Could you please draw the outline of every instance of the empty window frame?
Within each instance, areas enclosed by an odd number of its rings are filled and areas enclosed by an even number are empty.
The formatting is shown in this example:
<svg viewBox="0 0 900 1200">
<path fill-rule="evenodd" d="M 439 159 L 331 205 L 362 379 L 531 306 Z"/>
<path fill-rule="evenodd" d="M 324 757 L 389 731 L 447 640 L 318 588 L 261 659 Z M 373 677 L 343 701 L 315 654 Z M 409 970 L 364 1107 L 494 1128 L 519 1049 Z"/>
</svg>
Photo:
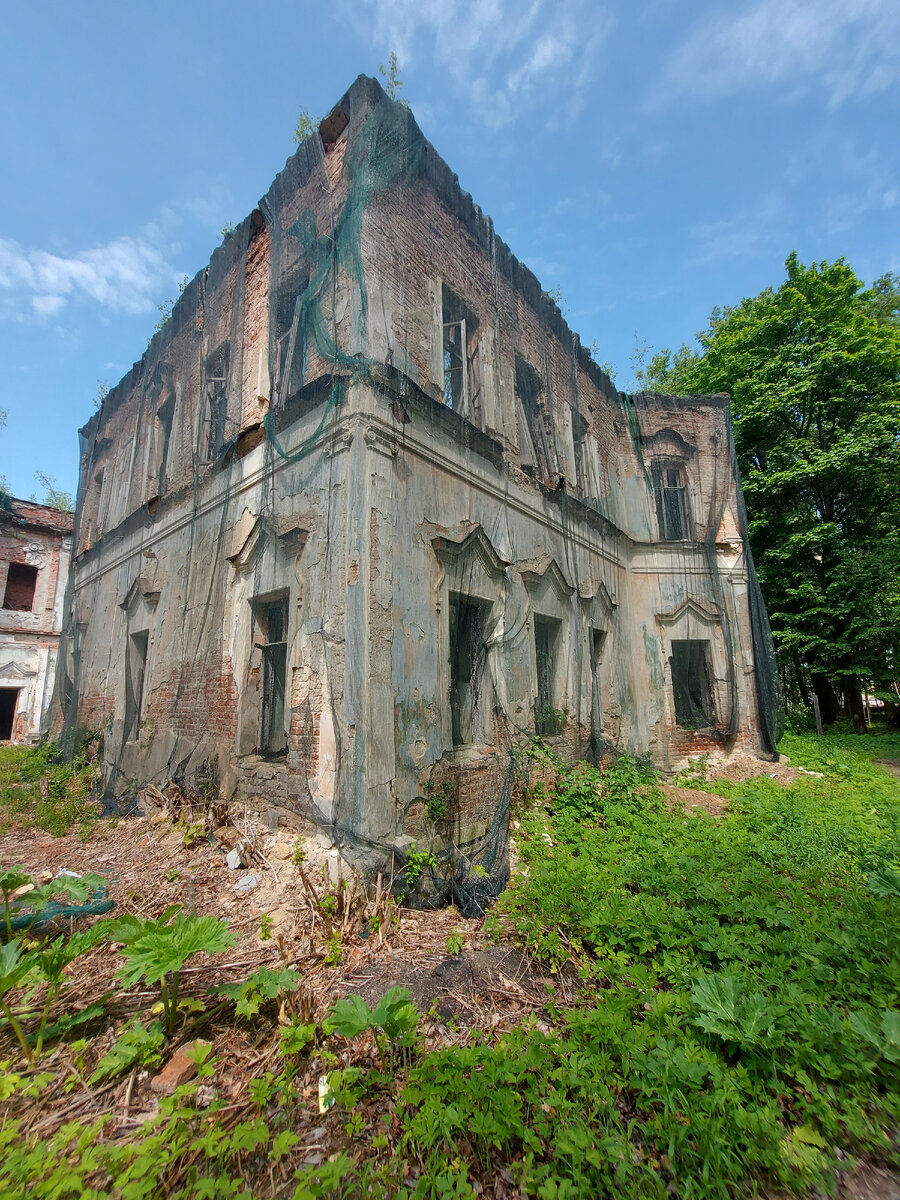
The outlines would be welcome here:
<svg viewBox="0 0 900 1200">
<path fill-rule="evenodd" d="M 603 658 L 607 634 L 605 630 L 591 627 L 590 632 L 591 697 L 591 738 L 593 751 L 597 757 L 598 749 L 596 742 L 603 728 L 603 714 L 600 669 Z"/>
<path fill-rule="evenodd" d="M 148 473 L 148 500 L 160 497 L 163 490 L 176 398 L 173 388 L 158 408 L 154 428 L 152 452 Z"/>
<path fill-rule="evenodd" d="M 262 663 L 259 750 L 262 754 L 279 755 L 287 751 L 287 737 L 285 719 L 286 670 L 287 656 L 287 599 L 283 598 L 273 602 L 257 605 L 256 610 L 257 631 L 260 638 L 259 647 L 262 653 Z"/>
<path fill-rule="evenodd" d="M 451 592 L 449 623 L 449 651 L 450 679 L 449 696 L 453 746 L 473 744 L 477 739 L 476 734 L 482 674 L 485 660 L 485 642 L 490 606 L 485 602 Z"/>
<path fill-rule="evenodd" d="M 103 508 L 104 500 L 104 484 L 105 472 L 101 468 L 94 476 L 93 484 L 89 491 L 85 509 L 85 535 L 83 543 L 83 549 L 87 549 L 102 537 L 104 530 L 104 522 L 105 516 Z"/>
<path fill-rule="evenodd" d="M 561 639 L 561 621 L 535 615 L 534 620 L 534 630 L 536 677 L 535 728 L 537 735 L 552 736 L 561 732 L 565 722 L 565 714 L 556 709 L 555 702 L 555 681 L 557 670 L 556 660 Z"/>
<path fill-rule="evenodd" d="M 206 456 L 208 462 L 214 459 L 223 446 L 225 441 L 228 401 L 227 391 L 230 348 L 228 342 L 224 342 L 207 357 L 205 382 L 207 403 Z"/>
<path fill-rule="evenodd" d="M 308 266 L 302 264 L 288 273 L 282 280 L 278 288 L 275 321 L 275 332 L 278 394 L 280 403 L 288 402 L 306 383 L 307 315 L 304 300 L 309 281 Z"/>
<path fill-rule="evenodd" d="M 572 413 L 572 437 L 576 468 L 578 488 L 583 496 L 588 496 L 590 492 L 588 460 L 586 442 L 589 429 L 588 422 L 576 408 Z"/>
<path fill-rule="evenodd" d="M 8 568 L 8 573 L 3 602 L 3 608 L 7 610 L 26 612 L 32 612 L 38 572 L 36 567 L 18 563 L 10 562 Z"/>
<path fill-rule="evenodd" d="M 662 540 L 676 541 L 689 539 L 690 535 L 684 471 L 682 467 L 661 465 L 653 467 L 653 481 L 659 535 Z"/>
<path fill-rule="evenodd" d="M 672 640 L 670 660 L 676 724 L 683 729 L 707 729 L 713 727 L 715 722 L 715 711 L 712 684 L 710 642 L 706 640 L 686 640 Z"/>
<path fill-rule="evenodd" d="M 480 342 L 478 336 L 478 319 L 446 285 L 442 285 L 443 396 L 445 404 L 468 419 L 479 424 L 482 404 L 481 384 Z"/>
<path fill-rule="evenodd" d="M 144 704 L 145 679 L 149 637 L 148 631 L 139 631 L 129 635 L 126 652 L 125 742 L 138 739 Z"/>
<path fill-rule="evenodd" d="M 542 383 L 539 373 L 525 360 L 516 354 L 515 365 L 515 388 L 519 412 L 520 458 L 523 468 L 537 474 L 540 479 L 548 480 L 551 470 L 551 460 L 550 444 L 542 404 Z"/>
</svg>

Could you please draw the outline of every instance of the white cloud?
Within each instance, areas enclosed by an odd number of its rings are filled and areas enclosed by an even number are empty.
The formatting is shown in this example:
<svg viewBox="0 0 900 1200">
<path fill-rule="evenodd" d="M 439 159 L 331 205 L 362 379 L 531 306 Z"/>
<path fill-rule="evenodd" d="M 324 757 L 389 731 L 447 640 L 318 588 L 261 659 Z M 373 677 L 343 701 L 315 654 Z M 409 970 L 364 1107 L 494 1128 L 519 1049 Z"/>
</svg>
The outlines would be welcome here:
<svg viewBox="0 0 900 1200">
<path fill-rule="evenodd" d="M 801 188 L 816 198 L 807 206 L 806 223 L 820 229 L 829 240 L 870 220 L 874 215 L 894 207 L 898 200 L 898 189 L 891 155 L 886 155 L 877 141 L 861 142 L 857 137 L 849 137 L 830 124 L 802 144 L 792 155 L 784 176 L 796 193 Z"/>
<path fill-rule="evenodd" d="M 729 218 L 697 222 L 688 233 L 694 247 L 687 260 L 687 266 L 696 266 L 751 257 L 764 252 L 770 245 L 778 243 L 783 215 L 783 204 L 779 197 L 773 195 L 763 199 L 758 207 L 748 208 Z"/>
<path fill-rule="evenodd" d="M 28 305 L 37 317 L 55 316 L 70 300 L 90 300 L 113 312 L 138 313 L 152 310 L 155 296 L 162 286 L 173 279 L 174 273 L 154 239 L 145 231 L 140 235 L 115 238 L 102 246 L 68 255 L 26 249 L 13 239 L 0 237 L 0 297 L 5 312 L 21 311 L 21 305 Z"/>
<path fill-rule="evenodd" d="M 728 4 L 710 9 L 675 50 L 652 98 L 654 105 L 664 104 L 673 94 L 689 94 L 701 99 L 713 99 L 752 88 L 777 86 L 792 94 L 814 86 L 823 89 L 834 106 L 852 97 L 880 93 L 900 83 L 900 7 L 895 0 L 754 0 L 739 7 Z"/>
<path fill-rule="evenodd" d="M 596 62 L 596 49 L 613 25 L 608 13 L 586 0 L 531 0 L 523 5 L 512 0 L 363 0 L 371 14 L 375 41 L 396 52 L 401 66 L 420 59 L 433 60 L 445 68 L 457 92 L 465 94 L 488 126 L 495 129 L 512 121 L 523 106 L 544 107 L 549 112 L 564 107 L 578 109 Z"/>
</svg>

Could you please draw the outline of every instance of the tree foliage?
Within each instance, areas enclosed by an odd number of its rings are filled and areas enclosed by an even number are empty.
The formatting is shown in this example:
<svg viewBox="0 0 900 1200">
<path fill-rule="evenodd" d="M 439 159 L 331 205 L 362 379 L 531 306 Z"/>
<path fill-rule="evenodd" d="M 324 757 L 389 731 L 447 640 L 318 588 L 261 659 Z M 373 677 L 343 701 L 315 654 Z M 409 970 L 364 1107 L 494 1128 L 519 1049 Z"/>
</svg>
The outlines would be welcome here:
<svg viewBox="0 0 900 1200">
<path fill-rule="evenodd" d="M 293 136 L 294 144 L 301 145 L 318 129 L 319 121 L 311 115 L 307 109 L 302 109 L 298 115 L 297 124 Z"/>
<path fill-rule="evenodd" d="M 396 52 L 392 50 L 389 59 L 387 67 L 382 63 L 379 67 L 379 71 L 384 81 L 383 87 L 389 98 L 404 107 L 409 108 L 409 103 L 401 94 L 404 84 L 399 75 L 399 64 Z"/>
<path fill-rule="evenodd" d="M 702 353 L 664 351 L 650 360 L 645 387 L 681 392 L 727 392 L 731 395 L 736 447 L 748 513 L 751 543 L 779 649 L 807 666 L 813 675 L 841 682 L 852 713 L 857 714 L 860 675 L 885 690 L 896 684 L 900 631 L 900 279 L 888 273 L 867 290 L 844 259 L 804 266 L 793 252 L 786 262 L 787 278 L 781 286 L 712 313 L 708 330 L 699 335 Z"/>
<path fill-rule="evenodd" d="M 56 485 L 56 478 L 38 470 L 34 475 L 44 489 L 44 496 L 41 503 L 68 513 L 74 513 L 74 501 L 71 493 L 59 489 Z"/>
</svg>

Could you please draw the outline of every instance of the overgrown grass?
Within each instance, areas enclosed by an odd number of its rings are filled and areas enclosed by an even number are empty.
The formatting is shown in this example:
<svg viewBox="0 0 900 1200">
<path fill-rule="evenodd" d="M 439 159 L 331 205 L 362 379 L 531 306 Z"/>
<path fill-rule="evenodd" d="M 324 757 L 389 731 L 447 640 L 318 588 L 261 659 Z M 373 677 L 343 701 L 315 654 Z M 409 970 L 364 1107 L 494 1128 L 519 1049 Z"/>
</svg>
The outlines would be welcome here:
<svg viewBox="0 0 900 1200">
<path fill-rule="evenodd" d="M 732 811 L 722 819 L 667 810 L 647 768 L 623 758 L 605 773 L 588 766 L 560 770 L 556 790 L 538 798 L 519 830 L 522 867 L 499 902 L 495 920 L 554 972 L 575 973 L 585 984 L 580 1007 L 555 1010 L 551 1026 L 527 1022 L 504 1036 L 483 1035 L 401 1066 L 399 1079 L 350 1067 L 332 1075 L 356 1162 L 345 1156 L 295 1173 L 295 1198 L 391 1195 L 403 1200 L 474 1197 L 473 1182 L 503 1176 L 527 1195 L 552 1200 L 598 1197 L 715 1200 L 761 1193 L 834 1191 L 834 1168 L 856 1154 L 897 1162 L 900 1101 L 900 898 L 876 881 L 900 878 L 900 782 L 871 760 L 895 757 L 891 739 L 788 737 L 784 746 L 793 763 L 814 772 L 785 789 L 766 776 L 727 787 Z M 157 1195 L 149 1163 L 165 1152 L 169 1195 L 243 1195 L 242 1162 L 279 1159 L 295 1141 L 291 1112 L 305 1105 L 288 1072 L 251 1083 L 260 1117 L 220 1125 L 215 1101 L 204 1116 L 193 1108 L 189 1087 L 139 1134 L 107 1143 L 100 1127 L 65 1126 L 51 1142 L 17 1149 L 26 1131 L 6 1129 L 7 1177 L 37 1196 L 90 1194 L 105 1171 L 128 1196 Z M 262 1193 L 292 1195 L 291 1185 Z"/>
<path fill-rule="evenodd" d="M 869 875 L 900 860 L 900 782 L 872 763 L 868 750 L 792 737 L 785 748 L 796 763 L 830 771 L 827 778 L 806 777 L 787 790 L 765 777 L 730 787 L 734 813 L 722 820 L 667 811 L 652 786 L 638 782 L 633 764 L 622 763 L 603 779 L 588 766 L 564 773 L 548 813 L 534 815 L 521 847 L 529 872 L 514 882 L 499 904 L 517 936 L 554 970 L 571 962 L 597 989 L 596 1003 L 577 1013 L 562 1014 L 559 1038 L 525 1037 L 487 1053 L 491 1068 L 515 1074 L 523 1056 L 535 1061 L 537 1109 L 527 1100 L 519 1119 L 538 1135 L 538 1144 L 511 1129 L 498 1137 L 512 1157 L 532 1158 L 531 1177 L 555 1181 L 545 1195 L 611 1194 L 645 1196 L 726 1197 L 757 1179 L 798 1190 L 827 1183 L 837 1148 L 889 1155 L 900 1109 L 897 1091 L 900 1038 L 900 948 L 897 899 L 874 894 Z M 471 1102 L 466 1076 L 453 1095 L 456 1112 Z M 564 1135 L 542 1116 L 545 1105 L 561 1119 Z"/>
<path fill-rule="evenodd" d="M 69 763 L 56 743 L 49 742 L 39 747 L 0 747 L 0 833 L 12 827 L 27 828 L 35 827 L 60 837 L 76 826 L 82 838 L 88 838 L 100 813 L 94 792 L 99 773 L 95 754 L 97 737 L 90 737 L 81 746 Z"/>
</svg>

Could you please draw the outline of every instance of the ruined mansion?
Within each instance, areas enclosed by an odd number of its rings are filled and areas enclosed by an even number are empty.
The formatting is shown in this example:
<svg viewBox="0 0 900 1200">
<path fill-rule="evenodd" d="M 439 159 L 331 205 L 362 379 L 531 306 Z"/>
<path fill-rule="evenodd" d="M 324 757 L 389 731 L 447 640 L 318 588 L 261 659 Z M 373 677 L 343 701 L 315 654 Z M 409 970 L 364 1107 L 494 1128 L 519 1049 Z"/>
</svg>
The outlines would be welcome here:
<svg viewBox="0 0 900 1200">
<path fill-rule="evenodd" d="M 672 770 L 692 754 L 774 753 L 777 719 L 771 638 L 751 563 L 726 396 L 625 396 L 600 371 L 531 272 L 517 261 L 403 108 L 361 76 L 286 165 L 254 212 L 217 247 L 138 362 L 83 429 L 72 577 L 57 689 L 64 721 L 105 729 L 105 788 L 119 795 L 137 780 L 214 786 L 284 822 L 315 822 L 360 857 L 400 849 L 425 836 L 474 860 L 504 821 L 512 763 L 535 732 L 569 760 L 619 748 Z M 436 835 L 424 809 L 437 789 L 447 804 Z"/>
</svg>

